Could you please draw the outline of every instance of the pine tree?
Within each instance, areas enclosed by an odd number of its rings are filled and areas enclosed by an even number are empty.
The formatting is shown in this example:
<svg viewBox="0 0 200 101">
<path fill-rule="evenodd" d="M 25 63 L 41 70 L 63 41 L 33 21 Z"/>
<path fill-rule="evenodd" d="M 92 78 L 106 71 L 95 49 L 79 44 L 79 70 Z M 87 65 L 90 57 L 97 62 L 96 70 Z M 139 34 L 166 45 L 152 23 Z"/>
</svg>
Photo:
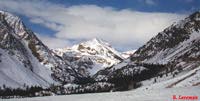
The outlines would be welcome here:
<svg viewBox="0 0 200 101">
<path fill-rule="evenodd" d="M 156 77 L 154 80 L 154 83 L 158 82 L 157 81 Z"/>
</svg>

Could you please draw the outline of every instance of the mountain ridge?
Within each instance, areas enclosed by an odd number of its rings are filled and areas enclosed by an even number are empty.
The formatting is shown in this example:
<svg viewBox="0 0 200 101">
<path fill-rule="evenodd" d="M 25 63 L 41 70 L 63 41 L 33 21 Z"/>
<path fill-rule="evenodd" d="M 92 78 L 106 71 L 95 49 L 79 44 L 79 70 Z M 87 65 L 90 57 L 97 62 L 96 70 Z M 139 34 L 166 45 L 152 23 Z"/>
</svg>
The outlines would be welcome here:
<svg viewBox="0 0 200 101">
<path fill-rule="evenodd" d="M 199 71 L 198 67 L 200 64 L 199 58 L 200 56 L 200 46 L 199 48 L 200 40 L 200 13 L 199 11 L 192 14 L 188 17 L 178 22 L 173 24 L 167 28 L 162 32 L 158 33 L 155 37 L 151 38 L 148 42 L 138 49 L 130 58 L 126 59 L 118 64 L 100 71 L 96 74 L 94 78 L 101 81 L 103 80 L 107 80 L 113 82 L 110 80 L 122 80 L 123 82 L 127 82 L 128 85 L 124 84 L 121 84 L 127 87 L 126 90 L 131 85 L 138 85 L 137 83 L 133 84 L 134 79 L 143 85 L 146 85 L 146 83 L 142 81 L 148 81 L 149 85 L 153 84 L 158 81 L 156 80 L 158 79 L 162 81 L 163 80 L 172 79 L 176 77 L 176 75 L 184 75 L 184 73 L 186 73 L 195 69 L 198 69 L 195 71 Z M 194 79 L 193 77 L 191 78 L 185 79 L 178 83 L 186 84 L 192 82 L 188 79 Z M 152 72 L 150 71 L 154 69 L 156 70 L 146 76 L 148 74 L 144 74 L 141 72 Z M 141 77 L 141 79 L 135 79 L 134 75 L 137 75 L 137 77 Z M 199 75 L 195 73 L 194 73 L 194 77 Z M 198 79 L 194 81 L 198 82 L 200 80 Z M 138 70 L 139 68 L 139 72 L 134 72 Z M 123 79 L 127 79 L 128 80 L 123 81 Z M 164 78 L 163 75 L 167 75 Z M 168 87 L 167 85 L 164 86 Z M 155 67 L 153 68 L 150 67 Z M 156 74 L 154 75 L 151 74 Z M 115 82 L 118 83 L 120 82 Z"/>
<path fill-rule="evenodd" d="M 68 60 L 68 61 L 73 60 L 74 64 L 72 65 L 75 65 L 81 63 L 85 66 L 84 72 L 88 72 L 90 74 L 86 74 L 84 75 L 89 75 L 91 76 L 95 74 L 98 71 L 105 68 L 113 65 L 117 63 L 118 63 L 124 59 L 126 58 L 124 57 L 123 57 L 122 53 L 121 53 L 117 51 L 109 44 L 108 43 L 96 38 L 93 38 L 93 39 L 83 42 L 80 43 L 71 47 L 66 48 L 62 49 L 59 49 L 53 50 L 56 54 Z M 71 59 L 67 59 L 67 57 L 71 57 Z M 84 62 L 85 60 L 85 65 L 81 62 Z M 84 68 L 83 66 L 82 70 Z M 77 67 L 79 66 L 74 66 Z"/>
<path fill-rule="evenodd" d="M 0 65 L 4 67 L 9 66 L 11 67 L 1 69 L 1 73 L 5 75 L 5 78 L 1 78 L 3 82 L 1 82 L 1 87 L 6 81 L 10 82 L 9 81 L 5 79 L 11 79 L 10 81 L 15 81 L 14 83 L 18 81 L 21 81 L 16 84 L 16 85 L 20 86 L 21 85 L 27 84 L 28 85 L 32 85 L 49 86 L 50 84 L 62 81 L 64 81 L 59 78 L 61 78 L 63 74 L 70 76 L 68 72 L 60 73 L 59 75 L 55 72 L 61 69 L 68 68 L 65 63 L 61 60 L 46 46 L 40 41 L 32 31 L 27 28 L 26 27 L 20 19 L 19 17 L 15 16 L 10 13 L 2 11 L 1 10 L 0 15 L 1 32 L 0 43 L 2 57 Z M 24 76 L 29 74 L 32 75 L 36 75 L 29 78 L 35 79 L 34 78 L 34 77 L 40 79 L 38 82 L 34 82 L 38 80 L 32 80 Z M 9 60 L 8 62 L 3 59 L 5 58 Z M 8 74 L 11 73 L 11 72 L 15 74 L 15 75 Z M 22 75 L 18 77 L 17 76 L 17 75 Z M 15 66 L 14 64 L 19 64 Z M 7 85 L 10 86 L 14 86 L 12 85 Z"/>
</svg>

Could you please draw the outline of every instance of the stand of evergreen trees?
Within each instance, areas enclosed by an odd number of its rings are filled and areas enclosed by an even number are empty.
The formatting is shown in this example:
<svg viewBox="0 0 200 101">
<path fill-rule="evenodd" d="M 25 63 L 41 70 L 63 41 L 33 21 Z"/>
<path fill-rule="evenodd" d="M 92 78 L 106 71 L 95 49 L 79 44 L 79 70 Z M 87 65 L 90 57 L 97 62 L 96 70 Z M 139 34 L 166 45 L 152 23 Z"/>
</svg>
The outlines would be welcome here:
<svg viewBox="0 0 200 101">
<path fill-rule="evenodd" d="M 4 84 L 2 88 L 0 86 L 0 98 L 17 98 L 28 97 L 43 96 L 45 95 L 45 92 L 42 96 L 41 94 L 43 94 L 40 92 L 44 91 L 43 92 L 47 90 L 42 88 L 43 87 L 35 86 L 30 86 L 32 87 L 27 86 L 25 87 L 24 85 L 24 88 L 14 88 L 6 87 Z"/>
<path fill-rule="evenodd" d="M 107 92 L 111 91 L 114 87 L 114 85 L 110 83 L 104 82 L 97 82 L 95 83 L 88 83 L 83 85 L 79 85 L 67 87 L 61 86 L 56 86 L 54 85 L 50 87 L 50 90 L 54 93 L 58 95 L 74 94 L 77 94 L 90 93 L 106 92 Z"/>
<path fill-rule="evenodd" d="M 115 85 L 115 89 L 118 91 L 123 91 L 131 89 L 134 89 L 139 87 L 142 86 L 141 81 L 149 79 L 158 75 L 160 72 L 165 70 L 166 66 L 161 64 L 155 64 L 139 63 L 135 63 L 137 64 L 129 65 L 128 65 L 118 70 L 115 70 L 113 74 L 106 82 L 107 82 L 111 83 Z M 142 70 L 138 70 L 138 71 L 135 69 L 134 68 L 140 67 L 138 66 L 142 66 L 147 69 Z M 127 74 L 126 72 L 127 70 Z"/>
<path fill-rule="evenodd" d="M 45 96 L 49 96 L 54 94 L 57 95 L 75 94 L 90 93 L 104 92 L 108 92 L 112 90 L 114 87 L 114 85 L 109 83 L 103 82 L 97 82 L 95 83 L 89 83 L 82 85 L 78 85 L 74 86 L 66 87 L 63 85 L 52 85 L 48 88 L 45 89 L 41 87 L 37 86 L 33 86 L 29 87 L 30 86 L 25 86 L 22 88 L 14 88 L 6 87 L 4 84 L 2 88 L 0 86 L 0 98 L 6 99 L 11 98 L 19 98 L 28 97 Z"/>
</svg>

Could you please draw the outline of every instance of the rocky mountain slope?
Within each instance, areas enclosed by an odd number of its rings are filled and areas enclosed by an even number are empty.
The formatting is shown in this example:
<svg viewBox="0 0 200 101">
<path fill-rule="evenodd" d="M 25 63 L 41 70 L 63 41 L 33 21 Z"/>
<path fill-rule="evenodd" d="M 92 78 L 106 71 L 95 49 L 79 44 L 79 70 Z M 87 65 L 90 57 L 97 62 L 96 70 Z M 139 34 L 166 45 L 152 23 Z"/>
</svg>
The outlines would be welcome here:
<svg viewBox="0 0 200 101">
<path fill-rule="evenodd" d="M 86 77 L 88 76 L 92 76 L 93 75 L 100 70 L 118 63 L 124 59 L 124 58 L 121 53 L 112 48 L 111 45 L 99 39 L 95 38 L 94 39 L 84 42 L 81 43 L 77 45 L 72 46 L 71 48 L 59 49 L 54 50 L 54 52 L 65 60 L 70 61 L 71 64 L 77 72 Z"/>
<path fill-rule="evenodd" d="M 33 32 L 27 28 L 19 18 L 7 12 L 0 11 L 0 86 L 6 84 L 6 86 L 17 87 L 23 86 L 24 84 L 29 85 L 37 85 L 41 86 L 46 87 L 53 83 L 66 82 L 70 82 L 73 80 L 73 76 L 70 75 L 74 73 L 70 69 L 69 65 L 62 61 L 62 59 L 55 54 L 37 38 Z"/>
<path fill-rule="evenodd" d="M 174 24 L 167 28 L 162 32 L 160 32 L 157 36 L 153 38 L 135 52 L 135 53 L 131 58 L 131 60 L 141 62 L 150 63 L 169 64 L 175 65 L 175 67 L 181 66 L 182 67 L 196 67 L 198 64 L 199 66 L 200 49 L 199 45 L 200 41 L 200 12 L 195 12 L 195 13 L 184 19 Z"/>
<path fill-rule="evenodd" d="M 158 35 L 154 37 L 144 45 L 137 50 L 130 58 L 126 59 L 118 64 L 104 70 L 99 71 L 94 77 L 96 80 L 113 80 L 113 76 L 115 78 L 117 74 L 118 76 L 119 77 L 115 79 L 117 80 L 122 79 L 128 79 L 126 80 L 128 84 L 134 83 L 131 81 L 142 81 L 146 79 L 147 80 L 151 78 L 155 78 L 151 81 L 151 84 L 157 82 L 159 77 L 163 80 L 171 79 L 175 77 L 177 75 L 183 73 L 183 74 L 196 68 L 200 65 L 200 45 L 199 47 L 200 41 L 200 12 L 196 12 L 191 15 L 183 20 L 179 21 L 180 22 L 175 23 L 167 28 L 162 32 L 158 33 Z M 176 84 L 183 82 L 188 82 L 190 81 L 186 78 Z M 144 71 L 148 73 L 152 73 L 153 74 L 147 74 L 141 73 Z M 136 78 L 140 76 L 139 80 Z M 153 67 L 157 67 L 157 70 L 156 68 L 151 68 Z M 151 72 L 152 69 L 154 69 L 155 70 Z M 165 76 L 163 78 L 163 75 L 167 75 Z M 146 84 L 141 84 L 144 85 Z"/>
</svg>

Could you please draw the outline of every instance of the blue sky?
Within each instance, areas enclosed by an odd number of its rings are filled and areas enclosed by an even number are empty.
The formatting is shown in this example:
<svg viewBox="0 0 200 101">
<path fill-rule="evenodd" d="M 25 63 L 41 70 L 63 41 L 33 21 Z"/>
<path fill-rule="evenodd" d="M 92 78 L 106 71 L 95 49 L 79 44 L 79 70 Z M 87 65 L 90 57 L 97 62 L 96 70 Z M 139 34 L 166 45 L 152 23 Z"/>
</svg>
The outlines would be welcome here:
<svg viewBox="0 0 200 101">
<path fill-rule="evenodd" d="M 85 4 L 96 5 L 103 7 L 108 6 L 113 7 L 117 9 L 130 9 L 139 11 L 152 12 L 175 12 L 179 13 L 188 12 L 194 11 L 199 9 L 200 1 L 198 0 L 50 0 L 51 2 L 56 3 L 65 4 L 66 6 L 77 5 L 81 5 Z"/>
<path fill-rule="evenodd" d="M 24 22 L 27 27 L 33 30 L 44 43 L 51 48 L 61 48 L 71 46 L 85 40 L 89 40 L 96 37 L 108 42 L 116 48 L 121 51 L 136 49 L 141 46 L 151 38 L 168 26 L 175 22 L 180 20 L 192 13 L 200 9 L 200 0 L 0 0 L 0 9 L 6 11 L 11 12 L 19 16 Z"/>
</svg>

